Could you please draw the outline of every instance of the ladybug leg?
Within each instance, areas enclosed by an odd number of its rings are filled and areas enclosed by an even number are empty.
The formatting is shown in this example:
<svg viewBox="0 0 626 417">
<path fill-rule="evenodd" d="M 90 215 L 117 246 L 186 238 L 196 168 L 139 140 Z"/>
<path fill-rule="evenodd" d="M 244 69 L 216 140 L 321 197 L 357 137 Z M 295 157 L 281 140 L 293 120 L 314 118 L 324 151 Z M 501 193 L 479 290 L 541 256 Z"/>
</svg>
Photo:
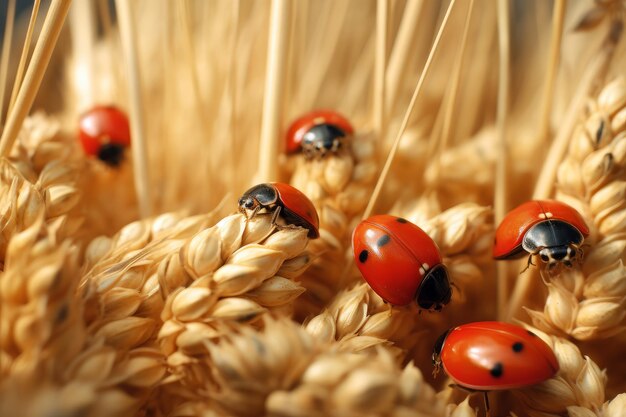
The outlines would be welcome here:
<svg viewBox="0 0 626 417">
<path fill-rule="evenodd" d="M 247 215 L 247 211 L 245 214 L 248 220 L 250 220 L 254 218 L 261 208 L 261 207 L 262 206 L 258 205 L 255 207 L 254 208 L 249 216 Z"/>
<path fill-rule="evenodd" d="M 271 224 L 277 227 L 278 227 L 277 220 L 282 208 L 281 206 L 277 206 L 272 216 L 271 220 Z"/>
<path fill-rule="evenodd" d="M 521 271 L 520 270 L 520 274 L 524 273 L 525 271 L 529 269 L 531 265 L 534 266 L 536 265 L 532 262 L 532 260 L 533 254 L 530 254 L 528 258 L 526 267 Z"/>
<path fill-rule="evenodd" d="M 490 405 L 487 391 L 483 391 L 485 408 L 486 417 L 489 417 L 490 415 Z"/>
</svg>

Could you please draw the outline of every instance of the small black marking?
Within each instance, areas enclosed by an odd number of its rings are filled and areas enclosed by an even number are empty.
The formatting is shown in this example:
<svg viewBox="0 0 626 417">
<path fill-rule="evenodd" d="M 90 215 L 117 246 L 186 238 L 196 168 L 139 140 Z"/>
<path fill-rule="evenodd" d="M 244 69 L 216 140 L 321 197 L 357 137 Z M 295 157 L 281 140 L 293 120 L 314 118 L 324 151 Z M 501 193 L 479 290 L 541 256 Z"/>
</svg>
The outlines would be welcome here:
<svg viewBox="0 0 626 417">
<path fill-rule="evenodd" d="M 530 336 L 537 337 L 536 334 L 529 330 L 527 332 Z"/>
<path fill-rule="evenodd" d="M 98 151 L 98 158 L 105 163 L 112 167 L 116 167 L 119 166 L 124 158 L 124 148 L 122 145 L 114 143 L 106 143 L 101 145 Z"/>
<path fill-rule="evenodd" d="M 408 221 L 406 219 L 402 218 L 397 218 L 396 221 L 400 223 L 408 223 Z"/>
<path fill-rule="evenodd" d="M 361 263 L 365 263 L 368 257 L 368 251 L 366 250 L 362 250 L 359 255 L 359 260 Z"/>
<path fill-rule="evenodd" d="M 502 363 L 499 362 L 498 361 L 490 371 L 490 373 L 493 377 L 498 378 L 502 376 L 503 372 L 503 367 Z"/>
<path fill-rule="evenodd" d="M 513 351 L 517 353 L 521 352 L 523 350 L 524 346 L 522 342 L 515 342 L 512 346 Z"/>
<path fill-rule="evenodd" d="M 597 146 L 600 142 L 602 138 L 605 128 L 605 124 L 604 120 L 601 120 L 600 124 L 596 132 L 596 144 Z"/>
<path fill-rule="evenodd" d="M 380 237 L 377 242 L 377 245 L 379 248 L 385 245 L 390 242 L 390 236 L 388 235 L 384 235 Z"/>
</svg>

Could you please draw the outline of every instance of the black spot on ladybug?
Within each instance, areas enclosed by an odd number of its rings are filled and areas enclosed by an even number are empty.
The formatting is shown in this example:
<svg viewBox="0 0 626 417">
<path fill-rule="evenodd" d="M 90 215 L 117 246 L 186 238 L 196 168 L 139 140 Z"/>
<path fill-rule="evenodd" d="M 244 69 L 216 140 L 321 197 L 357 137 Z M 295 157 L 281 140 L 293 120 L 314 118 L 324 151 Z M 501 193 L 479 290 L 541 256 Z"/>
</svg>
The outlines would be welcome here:
<svg viewBox="0 0 626 417">
<path fill-rule="evenodd" d="M 521 352 L 523 349 L 524 348 L 523 343 L 519 342 L 515 342 L 512 346 L 513 351 L 517 353 Z"/>
<path fill-rule="evenodd" d="M 380 237 L 377 242 L 377 245 L 379 248 L 385 245 L 390 242 L 390 236 L 388 235 L 384 235 Z"/>
<path fill-rule="evenodd" d="M 359 260 L 361 263 L 365 263 L 368 257 L 368 251 L 366 250 L 362 250 L 359 255 Z"/>
<path fill-rule="evenodd" d="M 498 378 L 502 376 L 503 372 L 503 367 L 502 363 L 499 362 L 498 361 L 490 371 L 490 373 L 493 377 Z"/>
<path fill-rule="evenodd" d="M 537 337 L 537 335 L 531 331 L 528 330 L 527 332 L 530 336 Z"/>
<path fill-rule="evenodd" d="M 408 221 L 406 219 L 402 218 L 398 218 L 395 220 L 399 223 L 408 223 Z"/>
</svg>

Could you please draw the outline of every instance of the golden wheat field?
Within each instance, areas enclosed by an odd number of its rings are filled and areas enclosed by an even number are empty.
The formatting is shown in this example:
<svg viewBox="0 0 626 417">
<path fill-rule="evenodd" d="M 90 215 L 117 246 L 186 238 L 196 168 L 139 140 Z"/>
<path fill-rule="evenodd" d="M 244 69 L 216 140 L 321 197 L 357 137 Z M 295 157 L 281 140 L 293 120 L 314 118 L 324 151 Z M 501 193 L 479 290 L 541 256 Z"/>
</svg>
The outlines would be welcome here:
<svg viewBox="0 0 626 417">
<path fill-rule="evenodd" d="M 0 65 L 0 416 L 38 417 L 152 416 L 156 417 L 227 416 L 439 416 L 626 417 L 626 42 L 622 33 L 626 4 L 620 0 L 35 0 L 1 0 L 6 18 Z M 372 214 L 389 214 L 407 219 L 425 231 L 436 244 L 451 283 L 452 299 L 441 311 L 384 301 L 362 278 L 352 247 L 353 230 Z M 542 382 L 507 388 L 496 384 L 488 389 L 488 410 L 482 392 L 469 392 L 446 371 L 433 376 L 432 349 L 445 330 L 471 322 L 497 320 L 521 325 L 550 347 L 559 366 Z M 590 233 L 574 246 L 574 262 L 550 267 L 538 255 L 517 260 L 493 260 L 494 233 L 508 212 L 527 200 L 563 201 L 580 214 Z M 287 154 L 288 127 L 299 117 L 317 108 L 340 112 L 354 129 L 341 131 L 341 146 L 323 155 Z M 113 105 L 129 117 L 131 143 L 115 149 L 123 155 L 120 164 L 108 164 L 85 148 L 78 121 L 94 107 Z M 240 210 L 239 199 L 252 185 L 271 182 L 289 183 L 309 197 L 319 217 L 319 237 L 294 224 L 287 209 Z M 374 279 L 393 283 L 400 264 L 392 264 Z M 539 364 L 526 361 L 518 374 L 532 373 Z M 28 6 L 22 14 L 14 11 L 22 2 Z"/>
</svg>

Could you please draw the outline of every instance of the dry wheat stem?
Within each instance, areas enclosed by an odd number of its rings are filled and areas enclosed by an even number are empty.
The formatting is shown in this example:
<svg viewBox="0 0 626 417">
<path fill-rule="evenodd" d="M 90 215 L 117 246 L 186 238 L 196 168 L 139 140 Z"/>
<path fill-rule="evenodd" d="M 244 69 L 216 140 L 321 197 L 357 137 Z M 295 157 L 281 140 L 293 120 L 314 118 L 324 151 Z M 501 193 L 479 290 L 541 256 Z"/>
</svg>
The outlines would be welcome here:
<svg viewBox="0 0 626 417">
<path fill-rule="evenodd" d="M 385 92 L 386 96 L 385 101 L 386 105 L 385 112 L 386 115 L 391 115 L 393 111 L 401 81 L 406 70 L 409 56 L 414 52 L 414 47 L 413 43 L 420 27 L 419 23 L 424 7 L 424 2 L 418 1 L 413 1 L 407 3 L 389 59 L 389 63 L 387 71 Z M 387 137 L 387 141 L 392 137 Z"/>
<path fill-rule="evenodd" d="M 376 33 L 374 81 L 374 99 L 373 112 L 374 128 L 378 136 L 381 140 L 385 140 L 385 111 L 386 107 L 385 100 L 385 86 L 387 55 L 388 21 L 389 0 L 377 0 L 376 7 Z"/>
<path fill-rule="evenodd" d="M 404 134 L 416 103 L 427 75 L 430 69 L 433 58 L 437 50 L 444 31 L 447 25 L 448 20 L 457 0 L 452 0 L 447 9 L 436 37 L 431 48 L 430 52 L 420 76 L 401 124 L 385 162 L 368 203 L 362 216 L 362 219 L 369 217 L 372 213 L 379 197 L 392 164 L 401 140 Z"/>
<path fill-rule="evenodd" d="M 32 37 L 34 31 L 41 0 L 35 0 L 33 4 L 28 26 L 19 62 L 17 69 L 8 108 L 8 113 L 10 113 L 14 105 L 22 80 L 30 49 Z M 2 93 L 0 93 L 0 97 L 4 97 Z"/>
<path fill-rule="evenodd" d="M 259 168 L 258 181 L 275 181 L 277 177 L 277 156 L 282 148 L 279 146 L 281 113 L 284 90 L 284 82 L 286 71 L 291 6 L 291 2 L 287 0 L 272 0 L 271 5 L 270 32 L 265 83 L 265 89 L 263 107 L 263 115 L 260 136 Z"/>
<path fill-rule="evenodd" d="M 146 135 L 144 124 L 144 115 L 139 68 L 135 29 L 131 4 L 122 0 L 116 0 L 116 6 L 118 17 L 120 34 L 129 84 L 130 98 L 130 124 L 133 141 L 132 152 L 134 181 L 139 208 L 139 212 L 142 217 L 150 216 L 153 211 L 152 188 L 150 184 L 150 176 L 147 158 L 148 154 Z"/>
<path fill-rule="evenodd" d="M 498 72 L 498 89 L 496 123 L 498 150 L 498 155 L 495 166 L 494 213 L 496 223 L 500 223 L 507 211 L 508 191 L 507 187 L 509 154 L 506 135 L 509 93 L 510 53 L 510 43 L 509 0 L 499 0 L 497 9 L 499 61 Z M 497 267 L 497 295 L 498 317 L 504 317 L 508 294 L 508 287 L 507 266 L 501 262 Z"/>
<path fill-rule="evenodd" d="M 556 0 L 553 6 L 552 31 L 551 35 L 550 48 L 542 100 L 540 110 L 540 120 L 538 130 L 539 138 L 548 138 L 550 131 L 550 121 L 552 113 L 552 109 L 554 93 L 554 85 L 559 66 L 559 61 L 565 15 L 567 0 Z"/>
<path fill-rule="evenodd" d="M 93 57 L 97 35 L 96 16 L 92 2 L 84 1 L 77 1 L 70 10 L 69 19 L 69 23 L 72 46 L 74 50 L 75 68 L 76 77 L 80 79 L 85 85 L 92 85 L 94 82 L 94 59 Z M 78 109 L 81 113 L 93 106 L 95 99 L 93 92 L 90 88 L 82 94 L 77 105 Z"/>
<path fill-rule="evenodd" d="M 8 155 L 17 136 L 23 122 L 30 110 L 42 80 L 70 6 L 72 0 L 52 0 L 38 40 L 21 87 L 18 94 L 13 110 L 8 116 L 7 121 L 0 138 L 0 155 L 4 156 Z M 2 85 L 7 84 L 3 81 Z"/>
<path fill-rule="evenodd" d="M 4 99 L 7 82 L 10 54 L 12 43 L 13 29 L 15 17 L 16 0 L 8 0 L 7 5 L 6 19 L 4 29 L 5 29 L 3 37 L 2 50 L 0 61 L 0 126 L 4 124 Z"/>
</svg>

